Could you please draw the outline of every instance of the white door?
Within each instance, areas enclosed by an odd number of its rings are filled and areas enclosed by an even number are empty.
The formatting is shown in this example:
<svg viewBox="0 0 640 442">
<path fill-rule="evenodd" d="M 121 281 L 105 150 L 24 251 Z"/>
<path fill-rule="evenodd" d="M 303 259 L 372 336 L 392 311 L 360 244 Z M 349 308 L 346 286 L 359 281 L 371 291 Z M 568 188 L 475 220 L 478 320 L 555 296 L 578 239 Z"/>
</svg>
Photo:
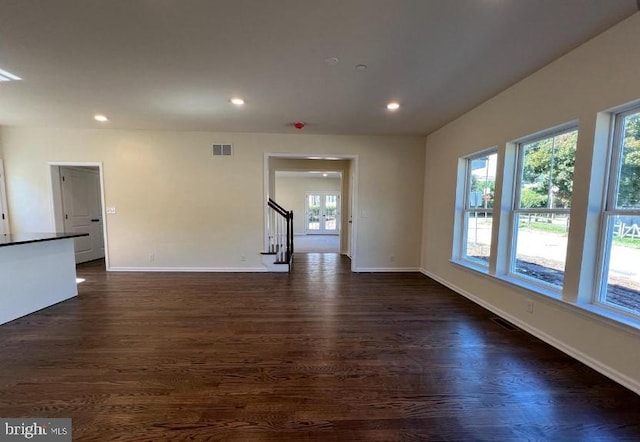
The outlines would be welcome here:
<svg viewBox="0 0 640 442">
<path fill-rule="evenodd" d="M 0 159 L 0 234 L 8 234 L 9 232 L 7 205 L 4 174 L 3 163 Z"/>
<path fill-rule="evenodd" d="M 75 238 L 76 263 L 80 263 L 103 258 L 104 254 L 104 246 L 103 229 L 99 174 L 97 170 L 61 167 L 60 172 L 64 225 L 66 233 L 88 233 L 90 236 Z"/>
<path fill-rule="evenodd" d="M 336 192 L 311 192 L 306 194 L 306 234 L 339 234 L 339 219 L 340 195 Z"/>
</svg>

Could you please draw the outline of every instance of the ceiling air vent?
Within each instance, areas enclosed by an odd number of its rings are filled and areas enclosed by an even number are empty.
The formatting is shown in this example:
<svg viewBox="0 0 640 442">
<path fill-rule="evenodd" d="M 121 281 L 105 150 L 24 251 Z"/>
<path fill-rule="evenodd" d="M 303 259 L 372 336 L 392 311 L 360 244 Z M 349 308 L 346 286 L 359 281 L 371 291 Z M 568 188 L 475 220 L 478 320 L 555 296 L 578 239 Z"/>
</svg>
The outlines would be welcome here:
<svg viewBox="0 0 640 442">
<path fill-rule="evenodd" d="M 213 156 L 231 156 L 232 154 L 232 145 L 230 144 L 213 144 Z"/>
</svg>

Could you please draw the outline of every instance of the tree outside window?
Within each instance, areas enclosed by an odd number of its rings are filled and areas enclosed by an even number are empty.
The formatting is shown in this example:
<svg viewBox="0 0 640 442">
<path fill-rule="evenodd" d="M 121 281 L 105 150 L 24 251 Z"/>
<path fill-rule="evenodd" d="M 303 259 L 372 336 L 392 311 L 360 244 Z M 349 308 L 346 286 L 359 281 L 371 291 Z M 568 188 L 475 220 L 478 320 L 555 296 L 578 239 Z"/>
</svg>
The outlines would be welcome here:
<svg viewBox="0 0 640 442">
<path fill-rule="evenodd" d="M 512 274 L 526 278 L 532 281 L 559 288 L 563 285 L 572 192 L 575 157 L 578 134 L 577 129 L 573 128 L 559 133 L 541 136 L 518 145 L 519 171 L 513 217 L 514 223 L 512 240 L 513 248 L 510 270 Z"/>
</svg>

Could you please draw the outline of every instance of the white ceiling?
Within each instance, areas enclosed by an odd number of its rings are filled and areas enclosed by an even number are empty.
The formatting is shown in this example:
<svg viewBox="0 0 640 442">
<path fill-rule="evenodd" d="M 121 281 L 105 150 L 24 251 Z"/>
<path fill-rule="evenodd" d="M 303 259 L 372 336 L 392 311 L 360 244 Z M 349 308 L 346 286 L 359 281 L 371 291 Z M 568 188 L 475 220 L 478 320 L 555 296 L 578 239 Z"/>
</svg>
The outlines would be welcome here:
<svg viewBox="0 0 640 442">
<path fill-rule="evenodd" d="M 82 128 L 150 129 L 293 133 L 292 122 L 300 120 L 308 123 L 302 133 L 365 134 L 427 134 L 637 11 L 637 0 L 126 0 L 0 0 L 0 68 L 22 77 L 23 81 L 0 84 L 0 125 L 28 125 Z M 400 110 L 391 114 L 384 105 L 392 99 L 403 104 Z M 227 101 L 232 96 L 242 96 L 247 104 L 238 109 Z M 107 114 L 111 121 L 102 125 L 91 118 L 97 113 Z M 339 64 L 331 66 L 324 62 L 328 57 L 339 57 Z M 356 64 L 367 64 L 367 71 L 356 71 Z"/>
</svg>

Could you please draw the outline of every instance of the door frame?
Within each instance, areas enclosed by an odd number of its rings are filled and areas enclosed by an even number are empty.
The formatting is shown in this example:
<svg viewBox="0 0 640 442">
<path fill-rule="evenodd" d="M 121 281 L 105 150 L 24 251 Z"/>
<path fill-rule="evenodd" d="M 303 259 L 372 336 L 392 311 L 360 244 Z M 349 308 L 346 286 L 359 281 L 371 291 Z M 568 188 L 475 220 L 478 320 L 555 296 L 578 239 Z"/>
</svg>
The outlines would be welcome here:
<svg viewBox="0 0 640 442">
<path fill-rule="evenodd" d="M 336 235 L 340 237 L 342 233 L 341 228 L 341 224 L 342 209 L 341 211 L 342 200 L 341 191 L 307 191 L 305 194 L 305 234 L 310 235 Z M 312 231 L 308 230 L 308 218 L 307 214 L 308 204 L 308 199 L 309 195 L 321 195 L 321 207 L 325 207 L 326 199 L 322 199 L 327 195 L 337 195 L 338 199 L 338 204 L 337 206 L 339 214 L 336 218 L 336 231 L 327 233 L 324 229 L 324 225 L 317 231 Z M 340 179 L 342 185 L 342 173 Z"/>
<path fill-rule="evenodd" d="M 104 183 L 103 162 L 59 162 L 47 162 L 49 186 L 50 191 L 51 223 L 55 232 L 64 232 L 64 222 L 63 215 L 62 196 L 60 186 L 60 176 L 59 171 L 60 167 L 91 167 L 98 168 L 100 189 L 101 206 L 103 225 L 103 237 L 105 253 L 105 259 L 106 271 L 110 270 L 109 250 L 107 230 L 106 203 L 104 189 Z"/>
<path fill-rule="evenodd" d="M 331 154 L 325 153 L 319 154 L 309 153 L 305 154 L 295 153 L 271 153 L 265 152 L 263 159 L 263 239 L 265 246 L 268 242 L 268 229 L 267 225 L 268 215 L 267 201 L 269 197 L 269 188 L 270 180 L 276 177 L 270 177 L 269 158 L 304 159 L 323 159 L 327 157 L 342 160 L 349 160 L 351 165 L 350 170 L 349 194 L 350 198 L 351 214 L 351 234 L 349 237 L 349 249 L 347 255 L 351 260 L 351 271 L 355 272 L 357 268 L 357 261 L 358 257 L 357 252 L 357 236 L 359 218 L 358 213 L 358 194 L 359 172 L 359 155 L 355 154 Z"/>
<path fill-rule="evenodd" d="M 3 227 L 2 231 L 7 234 L 10 233 L 10 229 L 8 207 L 7 200 L 5 176 L 4 167 L 2 159 L 0 159 L 0 205 L 3 209 L 4 219 L 0 216 L 0 223 Z"/>
</svg>

